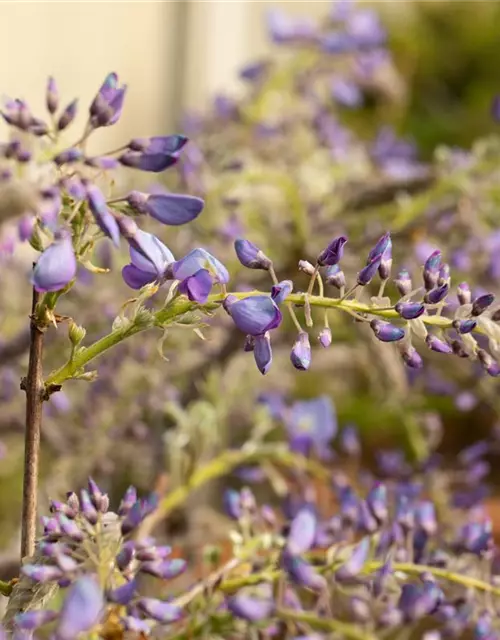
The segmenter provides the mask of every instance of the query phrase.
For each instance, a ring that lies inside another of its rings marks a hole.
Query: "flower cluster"
[[[427,257],[422,269],[422,284],[414,286],[407,270],[402,268],[393,280],[398,295],[394,304],[384,293],[392,272],[392,241],[389,233],[385,233],[368,253],[366,264],[357,274],[355,282],[346,292],[346,277],[340,265],[347,239],[344,235],[334,239],[317,257],[315,265],[303,260],[299,261],[299,269],[310,275],[310,283],[306,293],[292,295],[293,285],[291,281],[278,282],[271,260],[254,244],[246,240],[236,240],[235,245],[236,254],[242,265],[251,269],[262,269],[269,272],[274,282],[270,296],[259,295],[237,299],[230,294],[223,303],[238,329],[247,334],[244,350],[253,351],[258,368],[264,374],[269,370],[272,358],[269,332],[279,326],[283,318],[279,304],[285,303],[300,332],[289,356],[293,365],[298,370],[307,370],[311,362],[311,347],[308,333],[301,328],[290,302],[299,302],[306,309],[306,326],[312,326],[311,299],[315,284],[319,283],[320,296],[316,300],[317,305],[346,311],[358,321],[368,323],[374,335],[379,341],[396,343],[404,364],[414,370],[423,367],[423,360],[413,344],[414,337],[424,341],[429,350],[443,354],[451,354],[476,360],[488,375],[495,377],[500,376],[500,366],[494,358],[500,358],[500,310],[493,305],[496,296],[488,292],[473,298],[469,285],[465,282],[458,284],[455,301],[449,299],[451,283],[450,266],[444,262],[441,251],[437,250]],[[317,337],[323,348],[331,345],[332,337],[326,312],[324,325]],[[364,303],[359,296],[378,276],[380,283],[377,296],[372,296],[369,303]],[[323,299],[324,283],[339,291],[338,297],[327,301]],[[485,339],[490,352],[486,351],[484,342],[473,336],[475,331]],[[395,318],[397,323],[386,321]]]
[[[60,291],[72,283],[76,275],[78,262],[93,271],[92,252],[99,238],[107,237],[117,246],[124,237],[131,248],[132,264],[124,270],[124,277],[130,285],[137,288],[150,281],[163,277],[167,265],[174,262],[173,255],[157,238],[140,230],[132,217],[146,214],[163,224],[176,226],[190,222],[198,216],[204,204],[200,198],[163,191],[152,193],[133,191],[121,197],[105,195],[112,182],[112,172],[121,166],[147,172],[158,173],[175,164],[188,140],[185,136],[175,135],[135,138],[121,147],[103,155],[91,156],[86,151],[87,140],[99,128],[113,125],[120,119],[127,87],[120,84],[117,74],[109,73],[89,107],[87,122],[83,134],[69,143],[64,138],[77,113],[77,100],[61,109],[58,89],[54,78],[48,78],[46,101],[49,117],[46,121],[34,116],[25,101],[8,99],[1,114],[10,129],[10,141],[2,146],[0,201],[7,217],[21,216],[18,223],[18,234],[21,241],[29,240],[34,248],[41,253],[34,269],[32,279],[35,289],[40,292]],[[13,249],[13,243],[4,243],[4,248]]]
[[[152,538],[133,539],[133,535],[146,517],[154,511],[158,500],[154,494],[144,499],[139,499],[133,486],[126,491],[116,513],[109,510],[109,499],[93,480],[89,479],[88,488],[76,493],[70,491],[65,502],[51,500],[51,516],[42,518],[44,534],[38,542],[34,558],[25,558],[21,571],[21,578],[13,589],[5,623],[18,630],[36,630],[51,624],[58,640],[72,640],[81,633],[99,630],[103,638],[108,633],[119,630],[149,635],[155,626],[173,623],[182,618],[182,609],[171,602],[140,596],[140,576],[152,576],[162,581],[174,578],[185,570],[187,564],[183,559],[171,557],[172,550],[169,546],[156,544]],[[50,608],[58,588],[66,590],[60,612],[42,605],[48,601]],[[18,605],[28,600],[30,607]]]

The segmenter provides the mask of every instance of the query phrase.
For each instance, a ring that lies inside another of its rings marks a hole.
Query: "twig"
[[[24,464],[21,545],[21,559],[33,555],[35,546],[37,515],[37,503],[40,439],[42,419],[42,410],[44,389],[42,364],[43,346],[43,330],[38,324],[36,312],[40,294],[33,288],[32,305],[30,323],[30,343],[28,373],[27,377],[22,380],[21,387],[26,393],[25,457]]]

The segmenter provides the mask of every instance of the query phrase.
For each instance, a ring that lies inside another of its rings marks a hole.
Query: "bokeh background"
[[[100,380],[92,386],[70,385],[65,393],[53,396],[45,419],[42,499],[59,494],[93,473],[114,496],[132,481],[142,489],[182,481],[182,465],[177,456],[179,429],[205,446],[200,456],[209,456],[214,447],[243,441],[252,425],[268,421],[256,400],[266,391],[285,393],[291,400],[328,394],[335,403],[340,426],[356,422],[367,442],[407,445],[416,420],[444,426],[444,451],[448,456],[497,424],[498,402],[494,381],[485,381],[463,363],[446,365],[431,357],[432,371],[423,381],[407,380],[400,363],[376,346],[356,348],[358,336],[344,321],[334,325],[334,353],[317,355],[317,364],[308,374],[295,374],[287,364],[294,328],[284,326],[282,342],[276,344],[274,371],[264,381],[241,352],[241,340],[222,319],[202,346],[189,332],[176,332],[168,363],[160,358],[156,336],[122,346],[99,363]],[[249,90],[238,74],[243,65],[258,60],[280,60],[288,54],[270,41],[265,23],[270,8],[319,20],[329,13],[331,2],[210,1],[133,2],[0,3],[0,91],[26,99],[36,112],[43,108],[45,76],[54,74],[68,102],[76,95],[88,103],[107,72],[114,69],[129,86],[126,105],[119,126],[100,131],[91,145],[96,152],[118,146],[128,138],[183,130],[187,114],[212,112],[215,97],[222,94],[238,101]],[[479,137],[495,134],[497,125],[489,114],[492,97],[500,91],[499,64],[500,1],[415,1],[371,2],[387,28],[396,71],[388,79],[390,99],[380,104],[376,99],[341,117],[361,139],[371,140],[381,125],[392,125],[399,136],[412,136],[422,160],[431,162],[440,146],[467,148]],[[213,253],[235,268],[228,222],[236,214],[244,232],[277,253],[283,276],[295,276],[296,253],[286,256],[287,240],[279,235],[281,246],[272,246],[267,221],[271,214],[286,216],[287,208],[261,192],[252,209],[233,210],[223,199],[233,197],[224,166],[253,144],[253,134],[231,136],[231,128],[216,120],[190,135],[208,159],[210,191],[203,220],[194,229],[160,236],[180,254],[198,243],[215,248]],[[6,547],[6,563],[17,543],[20,492],[23,410],[16,384],[27,362],[24,349],[0,363],[1,438],[0,505],[0,545]],[[82,287],[65,301],[63,311],[78,318],[95,338],[108,327],[129,292],[119,278],[119,268],[126,260],[125,254],[116,260],[111,278],[82,277]],[[10,310],[8,319],[2,312],[2,345],[17,338],[25,319],[30,293],[24,277],[31,257],[26,246],[2,272],[1,308]],[[194,547],[216,530],[220,493],[213,486],[206,495],[198,495],[189,520],[183,512],[168,527],[186,540],[186,528],[194,533]],[[426,217],[435,194],[431,191],[414,199],[416,227],[401,233],[399,255],[415,252],[418,244],[430,246],[448,233]],[[395,192],[382,205],[347,218],[354,228],[354,247],[363,246],[365,230],[393,224],[399,208]],[[308,238],[304,253],[314,256],[327,235],[335,235],[335,224]],[[65,336],[50,337],[47,366],[59,362]],[[500,218],[493,205],[485,208],[487,234],[497,229]],[[460,222],[458,235],[450,237],[450,252],[473,231]],[[254,159],[273,162],[273,146],[257,150]],[[463,200],[462,185],[451,194],[451,209]],[[498,288],[498,281],[487,277],[481,286]],[[214,506],[209,515],[200,509],[200,503]],[[78,123],[83,127],[86,110],[82,107]],[[262,285],[250,278],[245,284]]]

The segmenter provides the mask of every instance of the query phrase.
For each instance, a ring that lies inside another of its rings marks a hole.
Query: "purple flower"
[[[59,623],[57,629],[57,636],[59,640],[74,640],[80,633],[91,630],[99,621],[103,612],[104,600],[102,592],[96,580],[89,576],[83,576],[76,581],[69,589],[62,606]]]
[[[201,269],[207,270],[212,276],[215,282],[222,284],[226,284],[229,280],[229,274],[225,266],[206,250],[202,248],[197,248],[188,253],[187,255],[172,264],[172,273],[174,278],[181,281],[195,274]]]
[[[266,332],[278,327],[282,319],[282,315],[279,308],[269,296],[252,296],[239,300],[231,301],[226,305],[226,309],[239,330],[248,335],[256,336],[265,334]]]
[[[411,320],[419,317],[425,312],[425,308],[423,304],[414,302],[405,302],[403,303],[398,303],[395,305],[395,309],[399,315],[403,318],[407,320]]]
[[[330,266],[338,264],[341,259],[343,255],[344,247],[347,242],[347,238],[344,236],[340,236],[332,241],[326,248],[325,250],[320,253],[317,259],[317,264],[321,266]]]
[[[269,332],[262,335],[258,335],[254,337],[253,351],[256,364],[260,372],[264,375],[268,372],[272,363],[272,352]]]
[[[477,321],[471,318],[463,320],[458,319],[454,320],[452,324],[458,333],[462,334],[466,334],[472,332],[477,325]]]
[[[429,290],[433,289],[437,284],[439,276],[439,272],[442,262],[442,255],[440,250],[436,250],[428,257],[424,264],[423,272],[423,276],[426,289]]]
[[[86,187],[87,197],[88,203],[97,224],[104,234],[112,240],[115,246],[119,246],[120,237],[120,233],[117,221],[110,211],[106,203],[104,196],[98,187],[92,184],[88,184]]]
[[[57,567],[48,565],[42,565],[26,564],[21,568],[21,572],[32,580],[43,584],[44,583],[53,582],[60,579],[63,575],[62,571]]]
[[[370,510],[378,522],[381,523],[385,522],[388,516],[387,487],[381,483],[376,483],[370,490],[366,499],[367,504]]]
[[[134,596],[136,592],[137,588],[137,581],[134,579],[118,587],[113,590],[107,592],[107,597],[111,602],[123,605],[128,605]]]
[[[326,579],[323,576],[316,572],[313,566],[299,556],[292,554],[289,550],[285,549],[282,555],[282,564],[289,578],[296,584],[300,586],[305,587],[317,592],[323,591],[327,585]]]
[[[35,224],[35,218],[30,215],[24,215],[18,223],[18,235],[21,242],[23,242],[30,239],[33,233],[34,228]]]
[[[160,578],[164,580],[168,579],[172,579],[182,574],[188,566],[185,560],[181,558],[173,558],[175,559],[161,560],[155,560],[143,562],[140,566],[140,572]]]
[[[332,285],[339,289],[346,286],[346,282],[345,275],[338,264],[336,265],[332,265],[327,267],[325,271],[325,279],[327,283]]]
[[[61,131],[67,128],[73,121],[76,115],[78,106],[78,100],[76,99],[69,103],[62,113],[58,121],[57,126],[58,131]]]
[[[357,281],[358,285],[363,286],[369,284],[375,275],[381,263],[382,259],[382,254],[373,257],[370,261],[357,275]]]
[[[234,247],[239,261],[244,266],[251,269],[259,269],[268,270],[272,264],[272,261],[253,243],[245,239],[237,239],[234,243]]]
[[[488,294],[481,295],[474,299],[472,303],[472,307],[471,316],[478,316],[482,314],[495,300],[495,296],[490,293],[486,293]]]
[[[53,77],[49,77],[47,82],[46,95],[46,105],[49,113],[53,115],[57,111],[59,102],[59,98],[57,85],[55,80]]]
[[[368,558],[370,550],[370,538],[365,536],[361,541],[354,549],[348,560],[339,568],[335,574],[336,579],[341,582],[350,581],[357,576],[362,570]]]
[[[110,73],[105,79],[92,103],[90,107],[90,123],[93,128],[97,128],[103,126],[109,126],[115,124],[118,120],[121,114],[126,90],[126,85],[119,87],[117,73]]]
[[[188,195],[169,193],[159,193],[149,194],[137,191],[132,191],[127,197],[128,204],[139,212],[149,215],[160,222],[167,225],[176,226],[182,225],[190,222],[197,218],[204,206],[204,201],[200,198]]]
[[[331,345],[332,341],[332,335],[331,331],[329,327],[324,327],[320,332],[318,336],[318,339],[320,343],[323,348],[327,348]]]
[[[290,355],[290,359],[293,365],[297,370],[304,371],[309,369],[311,361],[311,350],[308,332],[301,331],[299,334],[292,348]]]
[[[55,233],[54,241],[40,256],[34,268],[31,281],[35,289],[39,292],[45,292],[58,291],[66,286],[75,278],[77,269],[77,263],[73,248],[71,235],[66,230],[61,230]]]
[[[179,292],[187,296],[191,300],[202,304],[206,302],[211,291],[213,282],[212,277],[209,271],[205,269],[200,269],[194,274],[181,281],[179,285]]]
[[[358,456],[361,452],[361,446],[357,427],[354,425],[348,425],[343,428],[339,435],[339,444],[342,451],[343,452],[350,456]]]
[[[60,166],[64,164],[68,164],[80,161],[83,157],[83,153],[80,149],[72,147],[74,148],[69,148],[59,153],[53,158],[53,162],[57,165]]]
[[[403,328],[393,325],[387,322],[384,322],[378,319],[373,319],[370,323],[370,327],[371,327],[375,335],[380,341],[385,342],[392,342],[401,340],[405,336],[405,332]]]
[[[404,362],[409,368],[416,369],[421,369],[423,366],[423,361],[420,355],[412,345],[404,345],[404,346],[401,352],[401,355]]]
[[[431,350],[439,353],[448,354],[453,353],[453,349],[448,343],[441,340],[434,335],[428,334],[425,339],[426,344]]]
[[[170,603],[151,598],[141,598],[136,602],[139,609],[149,617],[163,624],[175,622],[181,619],[183,615],[182,609]]]
[[[449,285],[446,283],[438,287],[428,290],[424,297],[424,302],[428,304],[436,304],[442,301],[447,295],[449,291]]]
[[[139,289],[147,284],[163,278],[166,274],[168,268],[174,261],[174,256],[166,246],[155,236],[138,229],[130,246],[130,253],[131,263],[123,268],[122,275],[127,285],[134,289]]]
[[[269,618],[272,614],[275,606],[271,597],[267,598],[257,597],[252,595],[251,591],[242,589],[238,593],[227,600],[227,607],[232,614],[249,622],[257,622]]]
[[[465,282],[461,282],[457,287],[457,295],[460,305],[470,304],[472,297],[471,291],[469,285]]]
[[[379,47],[385,43],[387,36],[385,29],[381,23],[378,13],[370,9],[360,9],[350,13],[346,22],[347,33],[356,43],[359,48],[374,48]]]
[[[316,536],[318,521],[317,515],[311,506],[307,505],[300,509],[293,519],[290,525],[290,529],[287,540],[286,545],[287,550],[292,554],[299,555],[308,551],[313,547]]]
[[[293,289],[293,282],[290,280],[284,280],[272,286],[271,293],[272,298],[276,304],[281,304],[289,295]]]
[[[307,455],[313,446],[320,456],[324,456],[328,450],[330,441],[334,438],[337,430],[337,421],[335,409],[329,397],[321,396],[315,399],[294,402],[286,418],[285,424],[290,442],[291,449]]]
[[[128,148],[133,151],[143,152],[151,155],[158,154],[177,154],[187,143],[189,139],[185,136],[177,134],[165,136],[156,136],[144,138],[133,138],[128,145]]]
[[[397,278],[394,281],[395,284],[401,296],[405,296],[409,294],[412,290],[412,282],[409,273],[406,269],[402,269],[399,273]]]
[[[331,86],[331,95],[336,102],[342,106],[352,108],[361,106],[363,99],[363,94],[358,84],[346,78],[339,77],[334,79]]]
[[[33,630],[57,619],[59,613],[49,610],[35,610],[31,611],[26,611],[15,616],[15,624],[17,628],[28,630]]]

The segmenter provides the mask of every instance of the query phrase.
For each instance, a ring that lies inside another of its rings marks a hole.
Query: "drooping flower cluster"
[[[180,620],[183,615],[181,608],[169,601],[140,596],[140,576],[152,576],[162,581],[174,578],[185,570],[187,564],[182,558],[171,558],[172,549],[165,545],[157,545],[152,538],[132,539],[145,518],[154,511],[158,500],[154,494],[144,499],[139,499],[133,486],[127,490],[116,513],[109,510],[109,500],[93,480],[89,479],[88,488],[76,493],[70,491],[65,502],[52,500],[51,505],[51,516],[43,517],[43,536],[38,542],[34,558],[24,558],[20,580],[14,587],[6,617],[6,625],[17,630],[36,630],[50,624],[59,640],[73,640],[81,633],[99,630],[103,637],[118,630],[149,635],[155,626],[169,624]],[[57,588],[66,590],[60,610],[54,609]],[[26,611],[20,603],[30,604]]]

